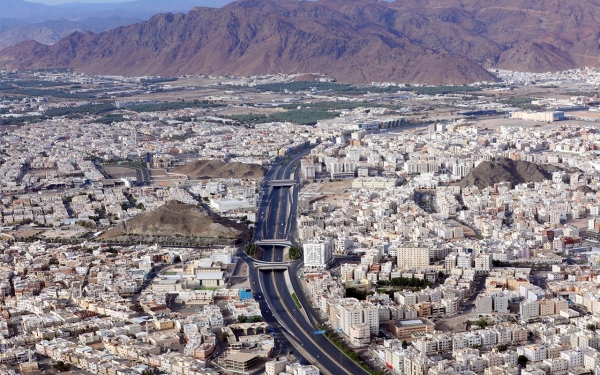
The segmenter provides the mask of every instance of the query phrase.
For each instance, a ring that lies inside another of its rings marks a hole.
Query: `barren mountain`
[[[240,0],[221,8],[196,8],[186,14],[160,14],[145,22],[97,34],[73,33],[50,48],[31,42],[23,43],[0,52],[0,64],[10,69],[69,67],[89,73],[140,75],[174,75],[203,73],[247,75],[273,73],[319,73],[334,76],[340,81],[362,83],[386,81],[435,84],[491,81],[496,78],[483,68],[501,68],[543,72],[586,66],[600,66],[600,0],[446,0],[398,0],[394,2],[367,0]]]
[[[151,238],[156,241],[165,242],[177,239],[185,238],[191,241],[195,240],[222,239],[234,241],[238,239],[247,237],[249,232],[246,226],[220,216],[205,209],[201,206],[190,205],[172,201],[154,210],[139,214],[131,219],[121,223],[104,233],[101,238],[105,240],[142,240]]]
[[[0,49],[14,45],[25,40],[34,40],[42,44],[51,45],[57,42],[62,38],[75,32],[83,32],[87,31],[98,32],[109,30],[121,26],[130,25],[140,20],[129,19],[118,17],[109,17],[107,18],[95,18],[87,19],[75,22],[64,19],[58,20],[52,20],[9,28],[0,32]]]
[[[200,160],[184,165],[173,170],[173,172],[187,175],[188,176],[193,179],[225,178],[246,179],[262,179],[266,171],[263,167],[257,164],[251,164],[236,162],[227,163],[222,161],[214,160]]]
[[[522,183],[535,182],[541,182],[552,178],[552,172],[564,171],[562,168],[548,164],[539,164],[503,158],[492,162],[482,162],[457,184],[462,188],[475,186],[481,189],[492,186],[497,183],[505,182],[509,182],[514,186]]]

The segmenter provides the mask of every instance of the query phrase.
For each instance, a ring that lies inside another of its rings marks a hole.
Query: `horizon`
[[[71,3],[115,3],[126,2],[133,1],[131,0],[78,0],[74,1],[64,0],[24,0],[33,3],[37,3],[49,5],[55,5]]]

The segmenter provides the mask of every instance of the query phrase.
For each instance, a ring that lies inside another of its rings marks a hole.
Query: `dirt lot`
[[[345,193],[347,190],[351,189],[352,185],[352,180],[343,180],[345,181],[330,182],[326,182],[322,187],[319,192],[324,195],[341,194]]]
[[[33,237],[37,235],[42,232],[42,230],[30,229],[25,229],[23,230],[18,230],[20,231],[14,233],[14,237],[19,239]]]

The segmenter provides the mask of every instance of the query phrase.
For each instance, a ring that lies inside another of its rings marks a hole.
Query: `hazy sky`
[[[25,0],[29,2],[34,2],[48,4],[52,5],[66,3],[74,2],[89,3],[101,3],[118,2],[131,1],[129,0]]]

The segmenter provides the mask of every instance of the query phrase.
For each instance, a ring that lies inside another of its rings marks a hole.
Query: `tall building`
[[[378,308],[370,303],[362,301],[359,301],[353,298],[348,298],[343,300],[342,304],[340,307],[340,314],[339,325],[343,332],[349,335],[351,331],[351,326],[355,324],[367,324],[371,333],[376,334],[379,330],[379,313]]]
[[[303,244],[304,258],[304,263],[306,267],[325,268],[333,257],[333,241],[331,238],[323,237],[315,237],[308,243]]]
[[[405,247],[398,247],[396,251],[398,267],[402,269],[428,266],[430,263],[430,252],[429,248],[425,247],[411,246]]]

